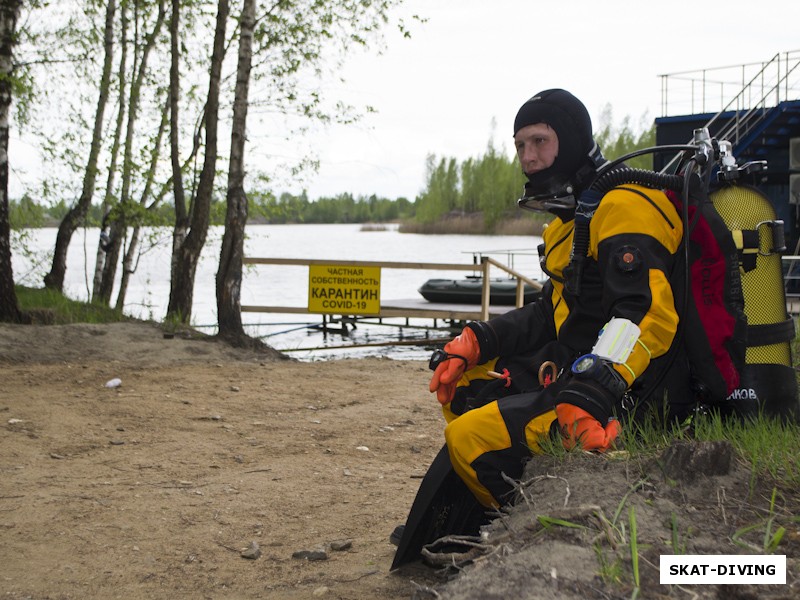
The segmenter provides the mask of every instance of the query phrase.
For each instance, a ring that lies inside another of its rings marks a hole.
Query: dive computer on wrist
[[[571,368],[573,375],[578,379],[595,381],[613,393],[621,396],[627,387],[627,383],[624,379],[609,363],[598,356],[590,353],[582,356],[575,360]]]

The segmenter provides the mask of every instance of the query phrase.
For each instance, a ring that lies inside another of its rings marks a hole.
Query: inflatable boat
[[[464,304],[481,304],[482,279],[479,275],[462,279],[429,279],[417,290],[428,302],[441,303]],[[494,305],[515,305],[517,284],[516,280],[507,278],[490,279],[490,303]],[[535,301],[540,296],[540,291],[528,284],[524,284],[524,304]]]

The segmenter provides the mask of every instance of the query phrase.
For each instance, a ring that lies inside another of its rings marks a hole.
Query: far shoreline
[[[257,217],[248,220],[247,225],[270,225],[281,226],[304,225],[361,225],[361,231],[369,232],[376,231],[385,231],[389,225],[396,225],[399,233],[431,235],[476,235],[499,236],[541,236],[547,222],[529,214],[502,218],[491,228],[487,227],[482,213],[451,213],[433,222],[423,223],[413,220],[352,223],[273,222]],[[20,229],[57,229],[60,225],[59,221],[50,219],[40,225],[36,226],[23,227]],[[223,227],[223,223],[211,223],[209,227]],[[99,224],[93,224],[86,227],[99,229]],[[168,224],[151,226],[154,227],[171,227]]]

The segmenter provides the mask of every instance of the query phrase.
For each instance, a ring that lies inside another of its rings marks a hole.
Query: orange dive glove
[[[594,354],[588,354],[576,359],[571,368],[572,378],[557,396],[555,409],[562,435],[562,443],[568,450],[579,444],[584,450],[605,451],[612,447],[621,430],[621,424],[615,419],[610,419],[617,404],[622,398],[627,386],[626,382],[613,366]]]
[[[436,367],[429,385],[429,390],[436,393],[437,399],[443,406],[453,399],[457,383],[465,371],[477,365],[480,358],[480,348],[475,334],[469,327],[465,327],[460,335],[456,337],[443,347],[447,357]]]
[[[572,449],[578,443],[583,450],[605,451],[611,448],[621,431],[621,426],[618,420],[613,418],[604,426],[596,419],[586,411],[571,404],[558,404],[555,409],[562,435],[562,442],[565,448]]]

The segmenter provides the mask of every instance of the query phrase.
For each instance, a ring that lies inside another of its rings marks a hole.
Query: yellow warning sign
[[[324,265],[309,265],[309,282],[308,311],[314,313],[358,315],[376,315],[380,313],[380,267]]]

